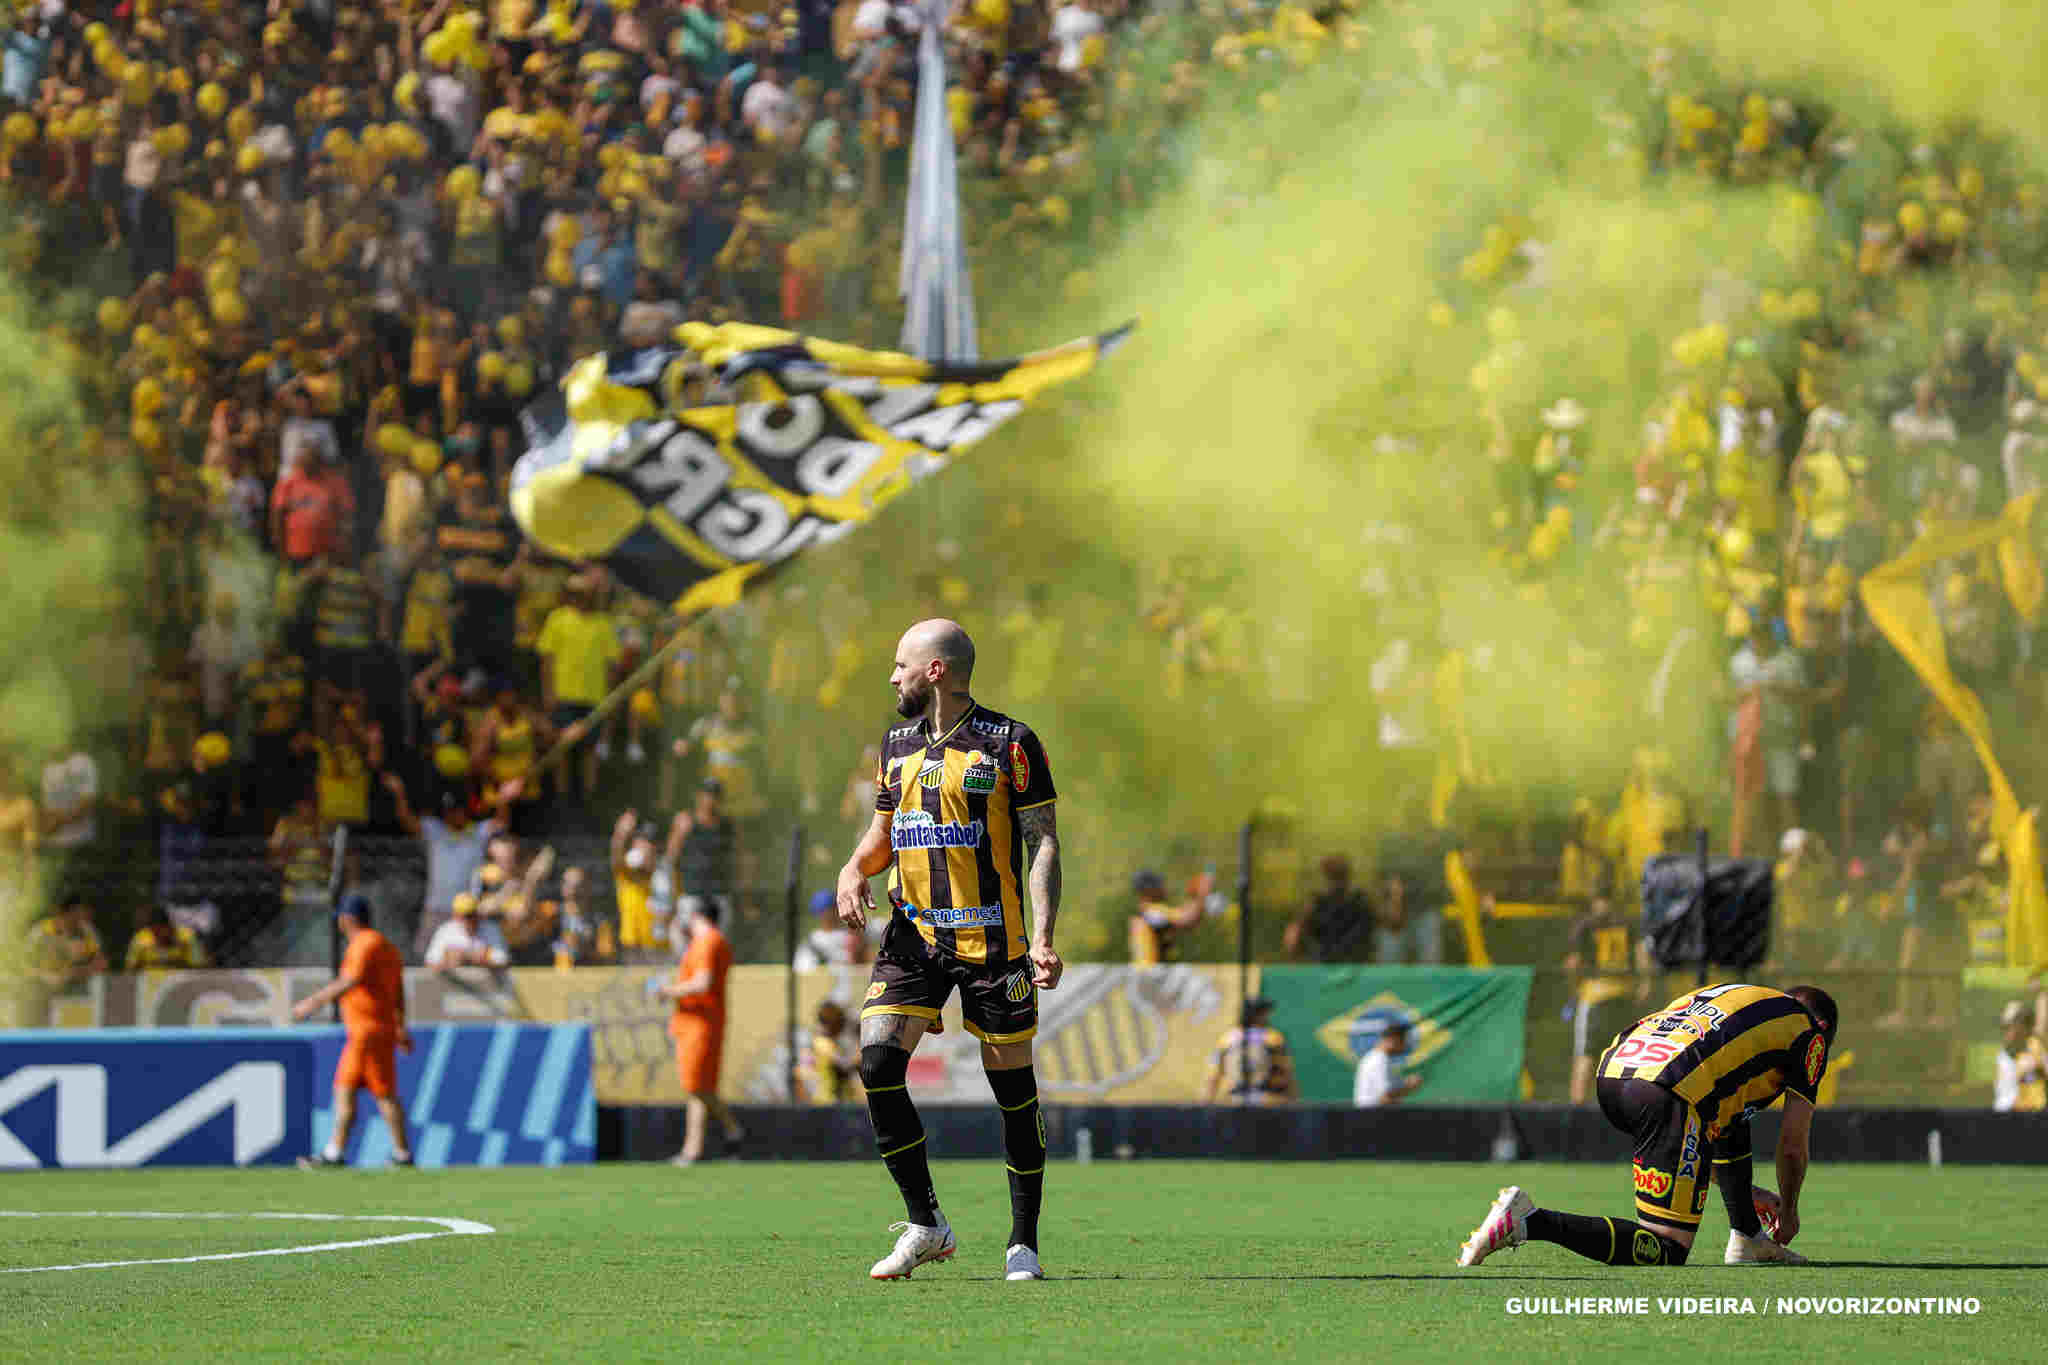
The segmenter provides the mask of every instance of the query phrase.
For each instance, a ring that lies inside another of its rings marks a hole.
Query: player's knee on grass
[[[910,1054],[902,1048],[884,1044],[871,1044],[861,1049],[859,1071],[864,1088],[870,1093],[901,1087],[906,1083],[907,1067]]]

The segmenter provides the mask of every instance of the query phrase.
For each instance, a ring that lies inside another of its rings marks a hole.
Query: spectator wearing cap
[[[601,608],[599,571],[585,570],[568,578],[562,603],[547,614],[535,645],[540,661],[542,704],[556,730],[577,747],[572,761],[579,781],[578,793],[586,802],[596,794],[599,757],[597,745],[591,742],[589,719],[609,690],[622,650],[618,626],[611,614]]]
[[[1993,1109],[1998,1112],[2038,1112],[2048,1109],[2048,1046],[2033,1032],[2034,1012],[2025,1001],[2013,1000],[2004,1005],[2000,1018],[2001,1040],[1995,1059]]]
[[[481,917],[478,896],[465,891],[453,898],[451,918],[436,930],[425,954],[425,966],[444,975],[463,968],[503,969],[509,962],[509,953],[498,925]]]
[[[1177,904],[1168,901],[1166,879],[1154,869],[1144,869],[1134,875],[1132,886],[1137,903],[1127,923],[1131,965],[1143,967],[1155,966],[1178,961],[1181,936],[1199,925],[1203,916],[1203,898],[1208,889],[1197,882],[1184,902]]]
[[[821,888],[810,897],[809,908],[816,925],[798,945],[792,960],[792,967],[799,971],[813,971],[831,967],[853,965],[864,959],[865,941],[859,931],[848,928],[840,923],[837,912],[835,892],[830,888]]]
[[[1353,1105],[1360,1109],[1399,1103],[1423,1084],[1420,1076],[1400,1074],[1401,1064],[1410,1048],[1410,1029],[1406,1020],[1394,1019],[1387,1023],[1373,1045],[1360,1060],[1355,1071]]]
[[[1205,1089],[1205,1103],[1215,1104],[1223,1093],[1234,1103],[1250,1105],[1268,1105],[1298,1098],[1299,1089],[1288,1044],[1282,1032],[1270,1025],[1275,1003],[1268,997],[1255,996],[1242,1003],[1239,1027],[1224,1032],[1212,1051]]]
[[[1340,854],[1324,856],[1319,867],[1325,883],[1305,911],[1287,926],[1283,942],[1290,955],[1322,963],[1365,961],[1369,953],[1373,931],[1371,903],[1362,891],[1353,885],[1351,860]]]
[[[123,969],[129,972],[157,969],[199,968],[207,965],[207,954],[198,936],[191,928],[174,923],[168,911],[161,905],[151,904],[142,912],[143,921],[131,938],[125,952]]]

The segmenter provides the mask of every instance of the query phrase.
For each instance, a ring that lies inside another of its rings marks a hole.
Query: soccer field
[[[43,1359],[386,1359],[1114,1360],[1614,1358],[1803,1347],[1826,1359],[2037,1359],[2043,1276],[2037,1170],[1816,1165],[1799,1249],[1825,1263],[1808,1268],[1720,1266],[1726,1228],[1715,1200],[1701,1236],[1702,1264],[1656,1272],[1602,1268],[1540,1244],[1460,1272],[1452,1256],[1508,1172],[1544,1205],[1625,1214],[1625,1166],[1135,1162],[1053,1166],[1043,1229],[1048,1282],[1011,1284],[999,1278],[1009,1213],[1000,1163],[935,1163],[940,1197],[960,1236],[960,1257],[905,1282],[869,1283],[865,1268],[888,1249],[900,1206],[880,1165],[756,1163],[417,1172],[157,1171],[15,1175],[6,1179],[0,1270],[255,1252],[320,1244],[331,1250],[0,1275],[0,1357]],[[1896,1318],[1778,1315],[1776,1298],[1973,1296],[1976,1314]],[[1651,1296],[1643,1319],[1511,1314],[1511,1298]],[[1759,1316],[1724,1319],[1659,1309],[1657,1297],[1749,1298]],[[462,1220],[494,1231],[466,1233],[428,1222],[356,1221],[369,1214]],[[342,1222],[243,1217],[250,1213],[351,1215]],[[214,1215],[206,1218],[132,1218],[137,1211]]]

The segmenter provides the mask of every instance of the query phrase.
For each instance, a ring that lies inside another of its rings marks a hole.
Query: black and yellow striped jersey
[[[1748,1113],[1766,1107],[1787,1090],[1813,1102],[1827,1062],[1828,1041],[1804,1006],[1782,991],[1754,985],[1725,983],[1679,997],[1616,1037],[1600,1061],[1599,1076],[1656,1081],[1699,1111],[1711,1140]]]
[[[882,745],[875,808],[892,816],[890,898],[927,942],[967,962],[1006,961],[1024,957],[1028,947],[1023,910],[1023,850],[1015,819],[1019,813],[1054,801],[1056,794],[1042,745],[1033,731],[1021,723],[976,703],[944,736],[933,738],[922,721],[889,730]]]

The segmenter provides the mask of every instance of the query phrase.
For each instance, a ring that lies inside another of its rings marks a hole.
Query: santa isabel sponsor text
[[[1690,1316],[1788,1315],[1797,1316],[1969,1316],[1981,1312],[1981,1301],[1975,1297],[1910,1297],[1806,1296],[1757,1299],[1746,1297],[1664,1296],[1611,1297],[1521,1296],[1507,1298],[1504,1311],[1510,1315],[1585,1316],[1673,1315]]]

